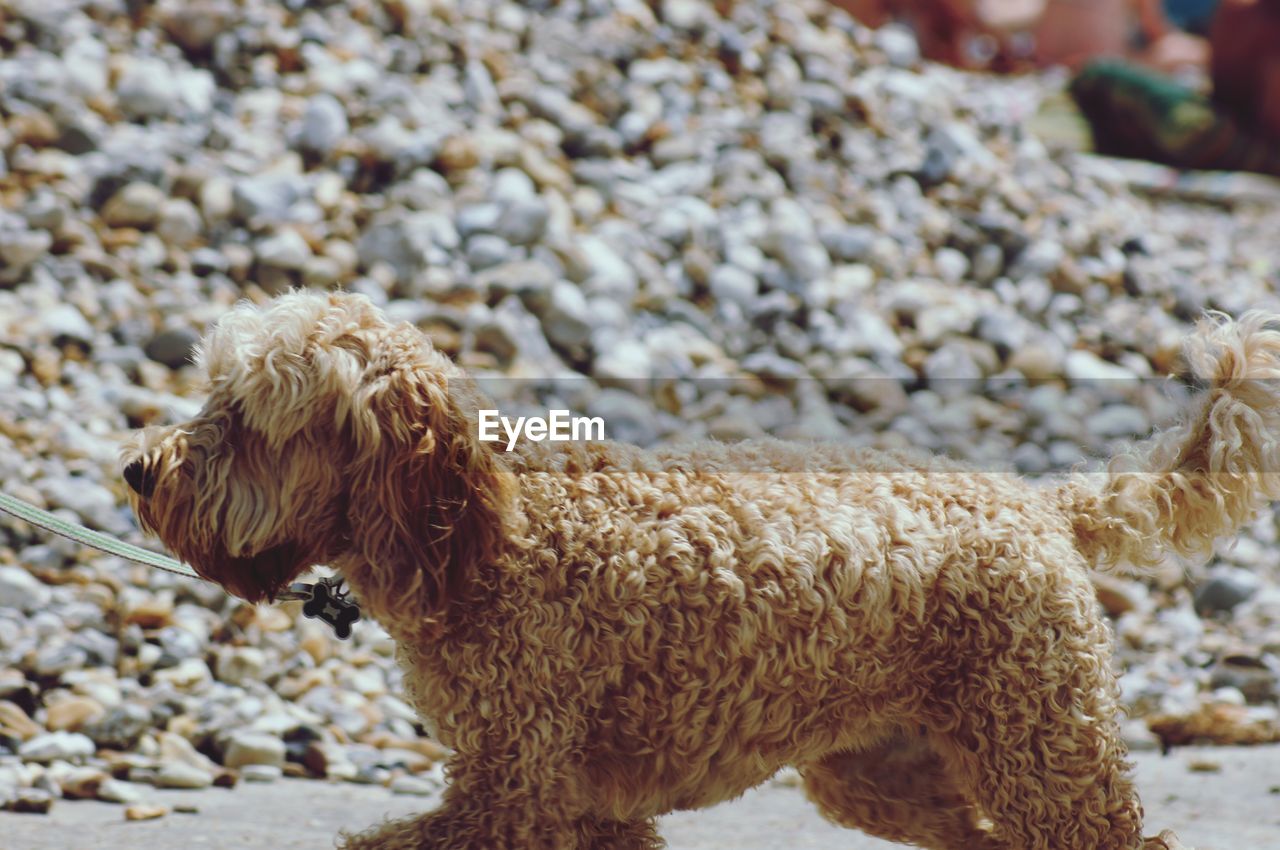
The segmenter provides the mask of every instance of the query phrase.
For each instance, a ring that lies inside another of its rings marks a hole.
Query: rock
[[[152,717],[151,712],[142,706],[131,703],[126,703],[107,710],[101,718],[87,722],[79,731],[91,738],[98,747],[124,751],[133,748],[151,723]]]
[[[567,281],[559,280],[551,285],[549,300],[541,316],[543,329],[548,341],[561,348],[572,349],[584,345],[589,341],[594,326],[587,302],[580,289]]]
[[[918,64],[921,58],[918,43],[913,33],[905,26],[890,24],[875,30],[874,42],[893,66],[900,68],[909,68]]]
[[[393,794],[429,797],[438,794],[441,789],[441,784],[419,776],[402,775],[394,778],[391,783],[390,789]]]
[[[28,613],[44,609],[50,602],[52,595],[51,590],[23,568],[14,566],[0,566],[0,608],[13,608]]]
[[[28,740],[44,732],[43,728],[28,716],[24,710],[12,702],[5,700],[0,702],[0,737],[9,737],[24,741]]]
[[[59,780],[63,796],[69,799],[93,799],[98,798],[103,783],[108,780],[109,776],[97,768],[75,768]]]
[[[57,344],[68,342],[73,342],[87,347],[91,347],[96,335],[93,327],[81,312],[75,307],[69,304],[61,304],[45,311],[40,315],[39,324],[41,331]]]
[[[134,624],[146,629],[159,629],[171,624],[174,616],[174,601],[173,594],[168,592],[163,592],[155,594],[149,594],[128,604],[124,614],[125,624]]]
[[[1099,602],[1108,615],[1116,617],[1144,606],[1148,599],[1146,588],[1138,582],[1128,580],[1104,573],[1094,573],[1092,577]]]
[[[177,77],[173,71],[162,59],[144,57],[133,57],[125,64],[116,87],[116,94],[120,108],[131,118],[140,119],[165,117],[180,106],[182,94]]]
[[[255,251],[259,263],[269,267],[289,271],[296,271],[302,268],[311,256],[311,249],[301,235],[292,230],[284,230],[258,242]]]
[[[232,735],[227,745],[223,763],[227,768],[238,768],[248,765],[263,765],[282,766],[285,759],[285,745],[283,741],[272,735],[254,732],[241,732]]]
[[[246,765],[240,771],[241,776],[246,782],[261,783],[271,783],[283,778],[283,768],[273,765]]]
[[[759,291],[759,283],[755,276],[737,267],[728,264],[718,266],[712,271],[708,284],[712,296],[719,301],[734,303],[747,309],[757,298]]]
[[[192,363],[195,347],[201,337],[196,331],[188,327],[182,326],[164,330],[152,337],[147,343],[144,349],[146,356],[173,369],[181,368]]]
[[[242,221],[279,221],[287,218],[292,207],[307,194],[300,178],[286,174],[273,174],[269,173],[243,178],[236,181],[231,188],[231,212]]]
[[[1104,388],[1108,386],[1120,386],[1136,384],[1138,378],[1132,371],[1116,364],[1103,360],[1091,352],[1083,350],[1074,350],[1067,354],[1064,363],[1064,370],[1067,378],[1077,385]]]
[[[46,814],[50,811],[53,804],[53,795],[48,791],[37,788],[19,788],[15,792],[13,797],[5,804],[5,808],[11,812],[31,814]]]
[[[0,220],[0,284],[9,284],[19,281],[29,267],[47,253],[53,244],[53,237],[47,232],[8,227]]]
[[[20,747],[18,753],[24,760],[40,763],[46,763],[57,760],[73,761],[94,755],[95,749],[93,741],[83,734],[68,732],[50,732],[37,735],[24,742]]]
[[[1251,572],[1238,568],[1223,566],[1214,567],[1209,576],[1195,591],[1195,606],[1198,611],[1205,614],[1212,614],[1229,612],[1256,594],[1261,586],[1261,580]]]
[[[321,93],[309,99],[300,122],[294,130],[293,139],[293,146],[302,151],[322,158],[328,156],[347,135],[350,130],[346,111],[341,102],[332,95]]]
[[[193,54],[203,54],[212,48],[217,37],[231,26],[237,17],[235,4],[221,0],[169,0],[159,4],[160,21],[165,31],[185,50]]]
[[[218,680],[233,685],[244,685],[249,682],[262,681],[267,665],[267,656],[264,651],[255,647],[222,647],[219,651],[215,668],[215,675]]]
[[[166,807],[159,805],[139,803],[126,806],[124,813],[126,821],[141,821],[158,819],[165,816],[169,812]]]
[[[108,777],[101,782],[97,790],[97,799],[105,802],[121,804],[134,804],[139,802],[146,796],[144,786]]]
[[[537,197],[516,199],[505,205],[495,225],[495,233],[511,245],[530,245],[536,243],[542,236],[546,229],[551,214],[546,203]]]
[[[198,789],[211,786],[213,782],[213,775],[199,768],[180,761],[170,761],[162,764],[157,770],[153,779],[153,784],[158,788]]]
[[[1145,435],[1150,428],[1146,414],[1141,410],[1130,405],[1116,404],[1106,406],[1102,410],[1086,419],[1085,426],[1089,433],[1105,438],[1124,437],[1134,439]]]
[[[152,184],[141,182],[134,182],[126,185],[106,203],[101,212],[103,220],[112,227],[130,227],[144,229],[151,228],[158,221],[167,198],[164,192]]]
[[[85,725],[102,718],[106,714],[106,710],[98,701],[86,696],[72,695],[49,706],[47,710],[45,725],[50,731],[80,731]]]
[[[161,206],[154,227],[156,233],[166,244],[181,248],[189,248],[194,246],[200,241],[203,224],[200,212],[192,202],[184,198],[171,198],[165,200]]]
[[[307,746],[302,762],[314,773],[331,779],[348,780],[354,779],[358,772],[357,767],[351,760],[341,745],[316,741]]]

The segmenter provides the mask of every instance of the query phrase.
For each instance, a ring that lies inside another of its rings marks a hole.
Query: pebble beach
[[[566,0],[558,3],[493,0],[283,0],[0,0],[0,491],[140,545],[116,463],[120,443],[139,426],[184,421],[201,407],[201,385],[189,359],[202,332],[232,305],[300,287],[356,290],[426,332],[504,406],[562,407],[609,422],[609,436],[648,445],[680,439],[774,437],[936,451],[993,473],[1044,476],[1098,463],[1178,414],[1192,394],[1178,359],[1183,340],[1205,311],[1280,310],[1280,203],[1252,196],[1202,201],[1134,189],[1123,165],[1057,146],[1030,129],[1062,77],[982,77],[923,62],[909,31],[865,29],[819,0]],[[293,603],[253,608],[212,586],[95,553],[0,514],[0,808],[37,813],[84,798],[120,803],[130,819],[164,816],[164,791],[305,777],[388,787],[394,794],[432,796],[443,786],[442,756],[402,698],[391,639],[370,621],[343,642]],[[1099,598],[1115,629],[1129,747],[1280,743],[1280,521],[1271,509],[1206,565],[1172,560],[1150,576],[1098,575]]]

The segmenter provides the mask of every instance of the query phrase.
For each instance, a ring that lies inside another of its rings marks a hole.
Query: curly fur
[[[1142,812],[1124,762],[1109,636],[1088,577],[1094,563],[1148,564],[1162,548],[1201,553],[1273,496],[1280,336],[1257,317],[1211,320],[1192,344],[1191,361],[1211,382],[1196,414],[1102,476],[1076,475],[1047,487],[934,459],[768,441],[644,451],[620,444],[531,443],[508,455],[477,439],[475,411],[487,405],[464,375],[410,325],[391,325],[362,297],[293,292],[262,310],[243,305],[226,317],[199,350],[211,391],[202,413],[184,427],[142,433],[124,455],[139,520],[200,572],[250,601],[268,598],[314,562],[334,565],[397,642],[411,701],[454,753],[441,808],[343,839],[350,850],[575,850],[645,850],[661,847],[654,818],[675,809],[704,807],[734,797],[790,764],[801,770],[809,796],[828,818],[875,835],[938,850],[1106,850],[1174,846],[1171,838],[1141,839]]]

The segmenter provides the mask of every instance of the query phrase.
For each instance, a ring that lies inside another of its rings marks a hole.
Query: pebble
[[[145,797],[146,791],[144,786],[129,782],[108,777],[101,782],[97,791],[97,799],[105,802],[128,805],[140,802]]]
[[[49,706],[46,713],[45,726],[52,731],[81,731],[85,725],[102,718],[107,711],[98,701],[86,696],[72,695]]]
[[[144,229],[150,228],[158,221],[167,198],[164,192],[156,186],[142,182],[134,182],[126,185],[106,203],[101,212],[103,221],[113,227],[128,227]]]
[[[285,743],[275,736],[253,732],[240,732],[232,735],[226,747],[223,763],[227,768],[238,768],[248,765],[262,765],[281,766],[285,758]]]
[[[401,795],[429,797],[438,794],[442,787],[440,783],[418,776],[402,775],[394,778],[389,786],[392,793]]]
[[[142,803],[135,803],[127,806],[124,811],[124,816],[127,821],[141,821],[160,819],[169,813],[167,807],[159,805]]]
[[[25,760],[41,763],[48,763],[56,760],[73,761],[91,756],[95,753],[95,745],[91,739],[79,733],[59,731],[35,735],[20,745],[18,754]]]
[[[1262,583],[1256,575],[1247,570],[1224,566],[1220,566],[1215,568],[1206,581],[1197,588],[1195,594],[1195,603],[1197,610],[1210,614],[1229,612],[1258,592]]]
[[[155,774],[152,783],[158,788],[196,789],[208,787],[213,784],[213,775],[189,764],[174,761],[162,764]]]
[[[28,613],[45,608],[53,597],[50,589],[24,569],[16,566],[0,566],[0,608],[11,608]]]
[[[45,790],[36,788],[18,788],[14,793],[13,797],[5,803],[5,808],[11,812],[29,814],[47,814],[52,808],[54,795]]]

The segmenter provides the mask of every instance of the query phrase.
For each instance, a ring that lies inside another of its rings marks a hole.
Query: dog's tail
[[[1087,474],[1070,478],[1060,492],[1083,554],[1098,566],[1128,565],[1137,568],[1154,565],[1168,549],[1186,556],[1207,556],[1216,540],[1239,530],[1265,504],[1280,497],[1280,317],[1252,311],[1236,321],[1217,313],[1202,320],[1186,346],[1185,355],[1194,377],[1208,387],[1182,422],[1111,461],[1102,487]]]

